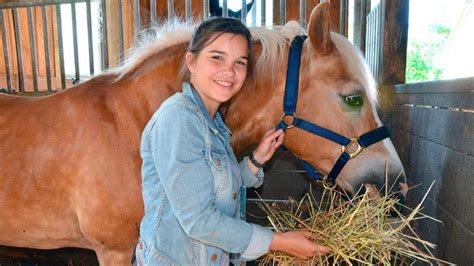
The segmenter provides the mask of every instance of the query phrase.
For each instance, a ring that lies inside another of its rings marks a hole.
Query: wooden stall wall
[[[459,265],[474,265],[474,257],[471,252],[474,248],[474,77],[463,79],[418,83],[395,86],[394,102],[386,118],[386,125],[390,128],[392,135],[392,140],[399,154],[407,174],[410,186],[420,185],[410,190],[408,194],[408,206],[413,207],[419,203],[427,192],[428,196],[423,205],[423,213],[442,221],[442,223],[427,219],[422,220],[415,225],[422,238],[436,244],[435,254],[443,259]],[[434,182],[433,188],[428,193],[428,188]]]
[[[62,34],[75,32],[74,28],[60,27],[57,9],[61,7],[65,7],[78,9],[78,5],[85,5],[84,0],[79,0],[75,3],[50,4],[56,1],[50,1],[45,6],[46,19],[43,19],[42,7],[40,2],[16,0],[7,2],[0,1],[0,10],[4,18],[5,36],[0,37],[0,89],[11,88],[11,93],[17,93],[31,95],[44,95],[44,92],[50,93],[70,87],[75,83],[85,80],[90,76],[96,75],[105,69],[117,66],[125,56],[126,50],[133,46],[137,30],[144,29],[153,25],[152,21],[159,23],[176,16],[183,20],[187,18],[185,0],[174,0],[171,9],[167,6],[169,1],[132,0],[110,1],[90,1],[90,3],[99,3],[106,8],[101,27],[103,27],[99,40],[101,48],[102,58],[93,58],[94,61],[100,61],[101,69],[96,69],[87,73],[81,72],[79,67],[75,65],[75,73],[64,76],[64,68],[61,64],[61,60],[75,61],[82,57],[90,57],[88,47],[79,47],[77,54],[73,55],[65,55],[60,48],[60,29]],[[285,21],[296,20],[306,24],[312,10],[319,1],[313,0],[295,1],[285,1]],[[189,19],[198,20],[203,18],[204,8],[203,0],[190,0]],[[339,30],[340,10],[339,1],[334,1],[331,7],[331,16],[335,32]],[[274,0],[274,21],[277,25],[280,21],[280,1]],[[11,80],[11,85],[7,84],[7,72],[5,60],[8,56]],[[48,57],[46,53],[44,29],[48,32]],[[28,26],[29,17],[27,13],[32,9],[32,31]],[[300,18],[301,8],[305,8],[304,22]],[[48,87],[47,76],[51,76],[51,85]],[[137,13],[141,17],[136,21],[134,17]],[[33,48],[30,47],[30,42],[33,38]],[[36,82],[34,73],[38,73],[38,77]],[[137,11],[134,3],[139,2]],[[77,12],[76,16],[86,16]],[[85,27],[85,25],[78,25],[78,27]],[[7,56],[3,56],[6,49]],[[63,13],[62,19],[66,18]],[[2,39],[6,40],[5,44]]]
[[[12,80],[12,86],[18,91],[34,89],[33,78],[33,71],[37,71],[39,77],[37,82],[39,87],[45,90],[47,86],[46,73],[46,57],[44,40],[45,36],[43,29],[42,11],[40,6],[32,9],[33,35],[28,29],[28,12],[27,8],[18,8],[16,12],[12,9],[0,10],[3,14],[5,23],[6,35],[0,39],[1,52],[0,57],[0,88],[7,88],[7,83],[4,51],[8,50],[8,55]],[[51,6],[46,8],[46,16],[50,18],[47,23],[46,28],[48,32],[48,37],[50,41],[49,52],[49,56],[53,59],[58,49],[57,40],[56,28],[53,23],[53,19],[56,19],[54,9],[55,8]],[[57,82],[56,69],[60,64],[56,64],[56,60],[50,60],[50,68],[52,76],[53,87],[59,87],[61,82]],[[36,70],[32,66],[32,59],[36,54]],[[32,37],[35,43],[34,50],[30,49],[30,43]],[[19,29],[15,29],[14,19],[18,20]],[[20,87],[20,73],[25,83]],[[19,60],[25,63],[21,66],[18,64]],[[6,40],[8,47],[4,44],[2,39]],[[18,56],[18,50],[21,50],[21,57]],[[21,41],[17,43],[17,38]]]

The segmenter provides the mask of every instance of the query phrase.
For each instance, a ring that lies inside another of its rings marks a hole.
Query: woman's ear
[[[195,56],[194,54],[190,52],[186,52],[185,57],[186,65],[190,73],[193,74],[195,71]]]

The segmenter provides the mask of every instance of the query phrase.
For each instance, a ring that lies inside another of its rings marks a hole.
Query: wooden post
[[[284,3],[286,3],[285,8],[286,13],[285,22],[292,20],[300,21],[300,1],[292,0],[285,0]],[[331,30],[335,32],[339,32],[340,18],[340,1],[332,1],[330,8]],[[280,6],[281,0],[273,0],[273,25],[280,25]],[[323,1],[315,0],[306,0],[306,10],[305,14],[306,18],[306,24],[308,23],[311,13],[314,8],[318,4]]]
[[[378,81],[381,86],[389,85],[404,84],[405,82],[406,61],[407,49],[409,13],[409,0],[400,0],[396,1],[388,0],[382,0],[382,36],[381,45],[382,49],[380,61],[381,62],[380,75]]]

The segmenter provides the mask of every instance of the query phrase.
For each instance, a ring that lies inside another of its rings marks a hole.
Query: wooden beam
[[[296,0],[284,0],[285,4],[286,2],[285,9],[286,10],[285,23],[291,20],[295,20],[299,22],[300,18],[300,1]],[[332,1],[330,8],[331,30],[335,32],[339,32],[340,18],[340,1]],[[273,25],[280,25],[280,4],[281,0],[273,0]],[[306,0],[306,24],[307,24],[311,15],[312,10],[322,1],[318,0]]]
[[[84,2],[87,0],[0,0],[0,6],[2,6],[2,8],[12,8],[23,7],[36,6],[51,5],[58,4],[75,3]],[[91,0],[97,2],[101,0]]]
[[[381,65],[380,74],[378,82],[382,85],[392,85],[405,83],[406,60],[407,50],[408,29],[409,13],[409,0],[401,0],[397,1],[387,0],[382,0],[382,40],[381,44],[382,50],[380,62],[384,62]]]

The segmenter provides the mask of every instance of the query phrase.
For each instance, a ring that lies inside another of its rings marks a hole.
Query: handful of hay
[[[436,258],[430,253],[429,248],[434,248],[435,245],[419,238],[411,226],[411,222],[417,219],[428,218],[435,219],[419,213],[423,200],[415,209],[411,210],[404,206],[410,212],[406,217],[395,207],[400,207],[398,201],[386,192],[385,196],[373,197],[368,189],[364,194],[347,200],[347,195],[331,187],[324,185],[323,197],[317,202],[311,193],[306,194],[300,202],[296,202],[287,208],[282,208],[264,203],[260,206],[266,213],[271,224],[276,232],[283,232],[293,230],[303,230],[312,232],[314,241],[329,248],[332,252],[326,256],[312,258],[305,261],[300,260],[281,252],[269,252],[259,263],[265,265],[313,265],[364,264],[380,264],[389,265],[412,264],[417,260],[431,263],[435,262],[446,263]],[[399,215],[395,220],[388,217],[391,212]]]

